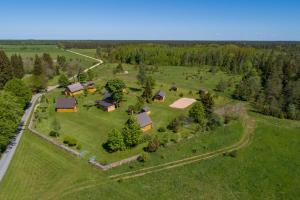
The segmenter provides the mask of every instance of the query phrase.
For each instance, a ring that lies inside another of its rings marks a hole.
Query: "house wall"
[[[93,93],[97,91],[97,89],[95,88],[89,88],[86,90],[90,93]]]
[[[140,129],[144,132],[146,132],[152,129],[152,124],[150,124],[146,126]]]
[[[74,108],[68,109],[56,109],[56,112],[61,112],[68,113],[73,112],[77,112],[77,108],[75,106]]]
[[[66,90],[65,93],[65,95],[70,96],[75,96],[83,94],[83,90],[82,90],[75,92],[72,93],[72,92]]]
[[[107,112],[111,112],[115,110],[115,106],[113,106],[115,105],[111,106],[107,108]]]
[[[166,97],[155,97],[154,100],[154,102],[164,102],[165,98]]]

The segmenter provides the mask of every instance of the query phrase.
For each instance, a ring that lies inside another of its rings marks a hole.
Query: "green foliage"
[[[60,135],[60,133],[53,130],[51,132],[50,130],[49,136],[54,137],[59,137]]]
[[[58,55],[57,58],[57,62],[59,69],[64,70],[62,71],[66,71],[67,61],[65,56],[62,56]]]
[[[216,86],[215,90],[219,92],[224,92],[228,87],[228,83],[224,80],[223,79],[221,80],[220,81]]]
[[[184,117],[182,116],[178,116],[180,117],[175,117],[168,125],[167,127],[168,129],[173,131],[174,133],[178,133],[180,130],[183,124],[183,122],[182,122]]]
[[[203,104],[200,102],[196,102],[189,111],[189,117],[190,117],[197,123],[201,124],[205,124],[206,116],[205,114],[205,110]]]
[[[90,82],[91,81],[95,78],[95,72],[94,74],[93,70],[88,70],[87,73],[87,78]]]
[[[166,132],[166,128],[164,127],[159,127],[158,130],[158,132],[162,132],[160,133],[165,132]]]
[[[118,151],[122,151],[126,149],[125,142],[124,144],[124,139],[122,133],[116,129],[113,129],[108,135],[108,139],[106,143],[106,146],[109,151],[113,152]]]
[[[23,78],[24,74],[25,74],[24,70],[24,66],[23,61],[21,55],[13,54],[11,57],[11,65],[13,73],[13,76],[20,79]]]
[[[82,72],[78,74],[77,77],[78,81],[82,83],[82,82],[86,82],[88,79],[88,77],[87,73],[83,72]]]
[[[149,155],[147,153],[143,152],[142,152],[140,156],[138,157],[138,161],[141,162],[146,162],[148,159]]]
[[[124,73],[124,69],[122,65],[123,64],[118,64],[114,70],[113,69],[113,74]]]
[[[214,113],[212,113],[208,116],[208,120],[207,125],[211,130],[213,130],[218,127],[222,125],[222,121],[221,117]]]
[[[70,82],[67,76],[63,73],[61,73],[59,77],[59,78],[58,82],[61,87],[65,87],[69,85],[70,83]]]
[[[110,80],[106,83],[105,88],[112,96],[111,96],[114,101],[118,104],[123,100],[123,91],[126,87],[125,83],[122,80],[118,79],[112,79],[114,80]]]
[[[215,105],[213,96],[212,94],[208,92],[209,93],[204,94],[200,94],[200,99],[204,107],[206,115],[210,114],[211,112],[212,114],[214,103]]]
[[[8,80],[9,81],[13,77],[13,73],[10,62],[9,58],[7,56],[4,51],[0,50],[0,89],[2,89]]]
[[[51,124],[52,128],[55,132],[59,132],[61,129],[61,127],[60,122],[56,119],[58,118],[54,118],[54,119]]]
[[[24,106],[23,107],[31,100],[32,93],[30,89],[26,86],[22,80],[15,78],[10,80],[5,84],[4,90],[11,93],[18,98],[20,104]]]
[[[131,148],[129,147],[133,147],[139,144],[141,140],[142,132],[136,120],[132,115],[127,121],[125,124],[125,126],[122,131],[122,133],[126,147]]]
[[[74,138],[70,136],[65,136],[63,139],[63,143],[71,147],[78,145],[77,144],[77,140]]]
[[[0,91],[0,153],[4,152],[10,140],[15,134],[21,118],[23,111],[23,105],[20,104],[18,98],[14,96],[9,92],[4,91]]]
[[[143,81],[145,81],[144,90],[142,95],[142,99],[143,97],[149,104],[152,100],[153,96],[153,89],[155,85],[155,80],[151,77],[145,77],[147,78]]]
[[[156,152],[158,149],[160,145],[160,142],[157,136],[156,136],[151,140],[149,141],[147,146],[146,149],[147,152]]]

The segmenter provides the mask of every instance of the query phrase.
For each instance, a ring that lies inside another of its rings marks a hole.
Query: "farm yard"
[[[77,158],[38,137],[26,129],[10,167],[4,179],[0,184],[0,199],[96,199],[104,195],[112,199],[129,199],[142,197],[146,199],[192,199],[196,197],[203,199],[251,199],[255,193],[258,199],[295,199],[300,195],[297,187],[300,183],[298,178],[300,164],[296,158],[299,151],[299,121],[280,119],[260,114],[250,103],[233,98],[234,91],[243,77],[238,74],[228,73],[209,65],[187,66],[123,64],[120,72],[120,63],[106,61],[106,62],[91,70],[94,78],[81,81],[79,75],[65,85],[44,93],[33,117],[33,128],[47,137],[80,153],[82,157]],[[149,117],[151,122],[151,129],[141,133],[141,141],[136,145],[112,151],[106,147],[111,135],[124,130],[133,116],[138,119]],[[38,52],[49,53],[55,59],[57,55],[64,55],[69,59],[76,59],[86,68],[96,64],[92,60],[57,48],[53,45],[27,47],[2,46],[8,54],[18,52],[23,56],[33,57]],[[127,88],[122,88],[123,100],[118,103],[105,100],[113,97],[107,90],[107,84],[113,80],[122,80]],[[93,159],[104,165],[135,156],[142,155],[136,160],[105,171],[99,170],[87,162]],[[221,123],[212,128],[201,129],[201,119],[190,117],[200,110],[213,118],[206,118],[205,124],[220,118]],[[141,84],[140,78],[141,68],[144,68],[149,82],[154,81],[150,102],[144,95],[147,84]],[[210,111],[201,106],[205,95],[212,97],[215,103]],[[97,58],[96,49],[70,49],[73,51]],[[135,107],[141,97],[145,97],[143,103],[136,112]],[[48,82],[49,86],[59,83],[58,76]],[[179,121],[180,128],[171,127]],[[153,150],[149,148],[158,144],[159,148]],[[72,89],[81,88],[78,93]]]
[[[121,130],[129,116],[127,112],[128,106],[136,104],[137,98],[142,92],[136,78],[139,70],[134,66],[130,65],[124,65],[124,69],[129,74],[112,74],[117,64],[105,64],[100,67],[93,69],[95,76],[94,82],[98,89],[96,93],[84,95],[76,96],[77,104],[77,112],[73,113],[59,113],[55,112],[55,99],[64,97],[63,89],[59,89],[46,95],[49,103],[46,112],[41,114],[42,119],[35,123],[36,130],[47,135],[51,132],[51,122],[55,119],[61,124],[61,137],[57,138],[62,143],[65,136],[70,136],[76,139],[80,145],[80,151],[85,153],[86,159],[94,155],[101,164],[106,164],[135,155],[140,154],[148,143],[143,143],[134,148],[123,151],[110,153],[102,147],[107,140],[107,134],[113,129],[117,129]],[[167,140],[167,142],[181,140],[181,138],[188,138],[195,129],[195,124],[186,125],[179,133],[174,133],[167,131],[162,133],[157,130],[162,127],[165,129],[174,117],[188,114],[189,108],[183,109],[175,109],[168,106],[183,96],[197,99],[199,95],[197,90],[200,86],[208,88],[211,92],[220,79],[230,79],[232,77],[220,72],[213,76],[208,71],[207,67],[186,69],[186,67],[163,66],[158,68],[158,71],[151,74],[156,79],[156,86],[154,92],[162,90],[166,93],[166,100],[161,103],[154,102],[150,104],[144,104],[149,107],[151,112],[150,117],[153,122],[153,129],[143,134],[145,138],[147,134],[153,138],[156,134],[159,138]],[[114,111],[108,113],[92,105],[94,102],[102,98],[104,94],[104,84],[115,77],[125,81],[128,91],[125,95],[124,102]],[[219,95],[216,99],[216,106],[221,106],[232,101],[228,97]],[[175,83],[179,88],[177,92],[169,91],[170,87]],[[177,84],[175,80],[183,80]],[[199,84],[194,83],[198,79]],[[237,81],[239,77],[234,77]]]

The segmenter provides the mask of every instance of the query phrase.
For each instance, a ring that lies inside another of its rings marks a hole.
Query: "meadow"
[[[157,163],[164,163],[166,159],[180,159],[184,153],[192,154],[192,149],[199,146],[195,140],[190,140],[178,146],[151,154],[148,161],[144,163],[135,162],[107,172],[103,172],[92,167],[83,160],[72,156],[26,131],[7,174],[0,186],[0,199],[99,199],[102,195],[109,199],[131,199],[135,198],[146,199],[264,199],[297,199],[299,195],[300,165],[298,157],[300,150],[300,137],[299,133],[300,123],[287,120],[282,120],[264,116],[254,113],[249,114],[256,119],[256,126],[250,146],[238,151],[236,158],[221,155],[215,158],[184,166],[122,181],[111,181],[107,176],[118,172],[134,170],[140,167],[152,166]],[[233,123],[232,128],[239,128],[238,123]],[[215,138],[215,133],[207,136]],[[162,153],[165,159],[161,158]]]

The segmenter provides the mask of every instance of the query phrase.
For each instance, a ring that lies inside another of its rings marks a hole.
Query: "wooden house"
[[[103,100],[97,100],[96,102],[96,106],[107,112],[111,112],[115,110],[116,109],[114,104],[107,102]]]
[[[145,112],[141,113],[136,116],[137,120],[138,123],[142,131],[145,132],[151,130],[153,128],[153,124],[151,119],[150,118],[147,114],[148,113]]]
[[[164,102],[165,100],[166,95],[165,92],[160,90],[160,91],[157,92],[153,98],[154,102]]]
[[[74,96],[83,94],[84,88],[81,83],[77,83],[70,85],[66,87],[65,91],[65,95],[70,96]]]
[[[74,98],[60,98],[56,100],[56,112],[76,112],[77,110],[76,103],[77,105],[76,99]]]
[[[93,93],[97,91],[95,84],[91,81],[89,81],[87,82],[82,84],[82,85],[89,93]]]

